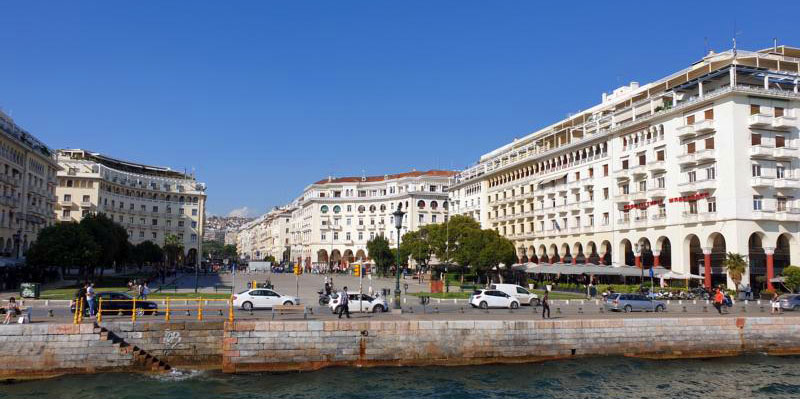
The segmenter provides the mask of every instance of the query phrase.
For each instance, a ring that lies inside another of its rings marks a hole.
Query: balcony
[[[631,196],[630,194],[618,194],[613,197],[615,202],[630,202]]]
[[[636,165],[632,166],[629,173],[635,177],[640,177],[647,174],[647,166],[643,164],[639,164],[641,165]]]
[[[775,212],[775,218],[780,221],[800,221],[800,208],[792,208],[786,207]]]
[[[664,222],[666,219],[666,214],[664,213],[659,213],[651,216],[651,220],[654,222],[658,223],[659,222]]]
[[[775,179],[774,183],[774,187],[780,189],[795,189],[800,188],[800,180],[793,178],[782,178],[780,179]]]
[[[580,204],[579,204],[582,209],[593,209],[594,207],[594,201],[590,199],[588,199],[580,202]]]
[[[70,200],[59,200],[58,203],[62,208],[71,208],[73,204],[74,203]]]
[[[751,114],[748,119],[748,127],[762,127],[771,126],[773,122],[773,117],[769,115],[763,114]]]
[[[762,145],[752,145],[750,148],[750,156],[757,158],[769,158],[774,157],[775,148],[771,147],[767,147]]]
[[[666,168],[666,162],[662,160],[655,160],[657,161],[652,161],[648,163],[648,169],[652,172],[660,172],[665,170]]]
[[[616,223],[618,227],[624,227],[629,225],[631,220],[629,219],[631,218],[619,218],[621,219],[617,219]]]
[[[614,175],[615,178],[619,180],[626,180],[630,179],[630,170],[628,169],[618,169],[613,171]]]
[[[754,220],[773,220],[775,215],[774,211],[761,209],[762,210],[753,210],[752,215]]]
[[[701,222],[705,222],[712,221],[716,220],[717,216],[716,212],[704,212],[698,214],[698,220]]]
[[[630,195],[630,199],[633,201],[643,201],[647,199],[647,196],[645,191],[638,191],[631,194]]]
[[[693,125],[695,133],[701,134],[711,132],[715,130],[715,123],[713,119],[706,119],[697,122]]]
[[[774,179],[770,177],[766,177],[761,176],[757,177],[751,177],[751,185],[755,188],[757,188],[770,187],[774,185]]]
[[[711,148],[713,149],[707,149],[701,150],[695,153],[695,158],[696,162],[700,162],[714,160],[716,157],[716,153],[715,149]]]
[[[696,213],[685,211],[682,214],[685,221],[689,223],[698,221],[699,215]]]
[[[684,193],[689,192],[705,190],[711,190],[716,189],[717,180],[713,179],[705,179],[703,180],[698,180],[691,182],[684,182],[679,185],[680,192]]]
[[[642,214],[644,215],[636,216],[633,220],[633,222],[635,226],[643,226],[647,224],[647,216],[646,214]]]
[[[59,215],[58,220],[64,222],[68,222],[73,221],[72,217],[67,215]]]
[[[653,198],[661,198],[666,197],[666,189],[662,187],[652,187],[648,190],[648,194]]]
[[[773,127],[779,129],[788,129],[796,126],[796,118],[784,115],[784,116],[775,117],[773,121]]]
[[[581,182],[577,180],[576,181],[572,181],[568,183],[567,184],[567,188],[570,190],[579,190],[581,187]]]
[[[696,153],[683,153],[685,154],[678,155],[677,159],[679,164],[682,165],[692,164],[696,162],[696,161],[695,157]]]
[[[683,139],[690,138],[694,137],[696,134],[695,130],[694,125],[685,125],[677,128],[676,130],[679,138]]]
[[[798,157],[798,149],[790,147],[779,147],[774,149],[774,158],[794,158]]]

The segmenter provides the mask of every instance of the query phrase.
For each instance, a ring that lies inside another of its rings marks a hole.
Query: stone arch
[[[561,261],[564,263],[572,263],[573,261],[573,256],[570,247],[571,246],[567,243],[563,243],[561,246]]]
[[[586,254],[586,262],[592,264],[600,264],[601,260],[599,254],[597,250],[597,245],[593,241],[589,241],[586,245],[584,250]]]
[[[344,253],[343,260],[349,263],[351,263],[355,261],[355,257],[352,250],[350,249],[348,249],[344,251]]]
[[[330,256],[330,261],[335,265],[340,264],[342,260],[342,256],[340,251],[337,249],[333,249]]]
[[[556,244],[551,244],[549,253],[550,257],[550,263],[557,263],[561,261],[561,259],[559,255],[558,246],[557,248]]]
[[[541,244],[537,253],[539,263],[549,263],[549,260],[545,244]]]
[[[620,256],[619,261],[622,265],[632,265],[635,263],[635,259],[633,250],[633,246],[630,240],[626,239],[620,240],[619,248],[619,252]]]
[[[665,267],[663,268],[671,269],[671,243],[668,237],[664,236],[660,236],[656,241],[656,249],[659,253],[658,259],[660,266]]]
[[[684,264],[689,265],[689,273],[694,274],[701,275],[703,274],[700,269],[700,263],[702,263],[703,257],[703,252],[700,240],[698,236],[694,234],[688,234],[684,240],[684,248],[686,248],[684,256]]]
[[[328,263],[329,259],[327,251],[325,249],[321,249],[317,251],[317,262],[322,263]]]
[[[197,261],[197,250],[196,248],[193,248],[189,249],[185,258],[185,265],[196,265]]]
[[[761,289],[766,288],[766,254],[764,248],[764,244],[766,237],[764,233],[760,232],[753,232],[748,239],[748,254],[750,281],[751,287],[761,287]]]
[[[363,261],[367,260],[368,258],[364,250],[362,249],[358,249],[355,254],[356,260]]]
[[[712,286],[716,286],[720,284],[727,284],[727,274],[724,269],[723,264],[726,257],[727,251],[725,238],[721,233],[713,232],[709,236],[707,241],[711,250],[711,268]]]
[[[587,257],[584,251],[583,245],[579,242],[575,242],[573,249],[574,263],[579,264],[583,264],[587,263]]]
[[[642,237],[638,242],[639,247],[640,261],[642,267],[649,268],[653,266],[654,262],[653,249],[650,241],[647,237]]]
[[[611,241],[605,240],[601,242],[600,249],[600,256],[603,265],[611,265],[613,257],[612,256],[612,246]]]

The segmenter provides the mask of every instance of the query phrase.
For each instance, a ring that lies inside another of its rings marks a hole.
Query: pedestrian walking
[[[95,315],[95,293],[94,288],[92,283],[91,283],[87,286],[86,293],[86,301],[89,309],[89,313],[90,317],[94,317]]]
[[[724,301],[724,296],[721,289],[717,288],[713,297],[713,306],[717,309],[719,314],[722,314],[722,308]]]
[[[549,297],[549,291],[545,290],[545,292],[541,302],[542,308],[542,318],[544,319],[546,313],[546,318],[551,318],[550,314]]]
[[[142,287],[141,295],[141,299],[147,300],[150,290],[147,283],[145,282]]]
[[[338,318],[341,319],[343,313],[346,314],[347,318],[350,318],[349,305],[349,296],[347,292],[347,287],[345,286],[340,294],[341,297],[339,315],[338,313]]]
[[[5,317],[2,324],[9,324],[12,318],[13,317],[21,313],[14,297],[10,297],[8,302],[5,308],[5,313],[6,311]]]
[[[781,313],[780,302],[778,298],[779,298],[777,292],[774,292],[771,299],[771,314],[774,314]]]

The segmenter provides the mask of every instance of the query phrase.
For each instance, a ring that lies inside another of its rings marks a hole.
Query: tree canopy
[[[388,240],[384,237],[379,235],[368,241],[367,244],[368,255],[373,261],[379,273],[384,275],[388,274],[388,270],[394,261],[393,255],[390,249]]]
[[[66,274],[66,268],[79,267],[79,275],[86,280],[91,268],[86,266],[96,265],[101,257],[102,249],[84,227],[76,223],[60,223],[55,225],[46,227],[40,231],[37,238],[27,252],[26,259],[28,265],[41,274],[49,268],[57,267],[61,269],[62,276]]]
[[[800,267],[796,266],[789,266],[784,269],[782,273],[784,277],[784,286],[792,292],[796,292],[799,287],[800,289]]]

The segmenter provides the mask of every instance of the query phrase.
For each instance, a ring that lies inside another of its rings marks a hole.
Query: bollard
[[[166,302],[165,319],[166,322],[169,322],[170,318],[170,301],[168,297],[165,302]]]
[[[557,306],[556,311],[555,313],[557,314],[561,314],[561,310],[559,306],[558,308]]]
[[[600,306],[599,309],[599,313],[604,313],[605,311],[603,306]]]
[[[187,317],[191,315],[189,309],[186,309],[185,312]]]
[[[708,307],[704,305],[703,308],[703,312],[705,312],[703,313],[708,312]]]
[[[103,299],[101,296],[98,301],[98,306],[97,321],[98,323],[102,321],[102,307]]]
[[[760,312],[763,313],[765,312],[764,306],[760,306]]]
[[[682,310],[685,314],[687,312],[687,308],[688,307],[684,306],[683,305]]]
[[[200,298],[200,299],[198,302],[198,313],[197,318],[200,322],[201,321],[203,320],[202,311],[202,298]]]
[[[223,316],[223,311],[220,307],[218,310],[218,314],[219,316]]]
[[[131,321],[134,322],[136,321],[136,299],[134,296],[133,303],[132,301],[133,305],[131,315]]]
[[[409,307],[409,313],[414,313],[413,307]]]
[[[579,314],[583,314],[583,310],[582,306],[579,306],[578,309],[577,313]]]
[[[746,313],[747,312],[746,310],[746,306],[742,306],[741,309],[742,313]]]
[[[232,297],[230,300],[229,298],[229,308],[228,321],[232,323],[234,320],[233,301]]]
[[[49,317],[52,317],[50,318],[54,317],[54,313],[53,309],[49,309],[48,312]]]
[[[464,313],[464,307],[460,307],[459,309],[460,313]]]
[[[438,314],[439,313],[439,309],[438,306],[434,306],[434,313]]]

